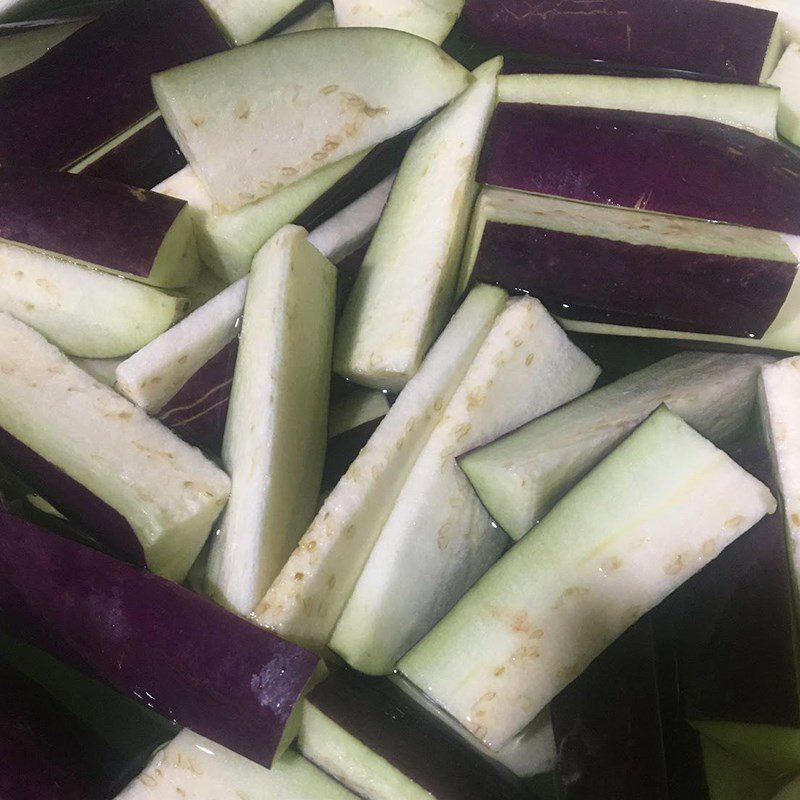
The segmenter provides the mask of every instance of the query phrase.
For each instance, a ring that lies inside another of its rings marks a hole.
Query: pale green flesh
[[[230,211],[295,183],[323,166],[364,151],[418,123],[463,91],[471,80],[468,72],[431,43],[405,33],[382,29],[328,29],[276,37],[157,74],[153,78],[154,93],[168,126],[187,158],[208,189],[220,211]]]
[[[81,27],[85,23],[81,21],[52,25],[35,30],[27,31],[0,37],[0,77],[7,75],[33,62],[43,55],[52,47],[62,41]]]
[[[199,250],[204,262],[224,280],[230,283],[246,275],[258,250],[283,226],[290,223],[358,165],[364,156],[360,154],[342,160],[318,170],[304,179],[282,189],[276,193],[228,213],[214,214],[212,197],[189,165],[160,184],[153,190],[187,201],[194,216]]]
[[[687,116],[714,121],[741,128],[774,140],[780,93],[774,87],[702,82],[671,78],[641,78],[598,75],[546,74],[502,75],[499,80],[499,101],[507,103],[525,103],[610,109],[638,112]]]
[[[328,436],[333,437],[346,432],[366,423],[383,417],[388,413],[390,406],[385,394],[378,390],[360,389],[348,395],[331,407],[328,424]]]
[[[573,344],[536,299],[514,297],[498,317],[410,473],[336,627],[329,646],[355,668],[369,674],[389,674],[399,658],[434,626],[506,549],[508,538],[496,527],[454,459],[459,452],[491,440],[529,419],[547,412],[592,388],[600,370]]]
[[[200,0],[204,5],[232,44],[239,46],[253,42],[277,24],[304,1],[302,0]]]
[[[460,465],[493,518],[514,540],[523,537],[563,493],[608,453],[654,410],[663,403],[703,435],[717,443],[731,441],[746,426],[755,398],[759,369],[771,359],[757,355],[739,355],[689,352],[673,356],[597,390],[461,458]]]
[[[780,106],[778,114],[778,131],[781,136],[793,144],[800,146],[800,44],[792,42],[788,46],[768,81],[773,85],[780,88]]]
[[[398,391],[414,375],[432,341],[444,325],[453,302],[458,265],[464,245],[475,191],[475,172],[484,136],[495,106],[497,75],[503,61],[496,59],[475,70],[475,82],[455,102],[425,126],[416,137],[404,159],[336,332],[334,367],[338,373],[361,384]]]
[[[331,3],[325,2],[300,20],[282,31],[281,35],[300,32],[308,30],[316,30],[320,29],[333,28],[337,26],[334,8]]]
[[[36,251],[0,242],[0,310],[11,314],[35,328],[69,355],[91,358],[114,358],[135,352],[165,331],[180,315],[185,305],[184,299],[149,286],[92,269]]]
[[[228,497],[230,485],[228,477],[196,449],[188,445],[140,409],[81,370],[31,328],[5,314],[0,314],[0,426],[98,497],[127,520],[141,543],[149,569],[165,577],[181,582],[195,558]],[[52,424],[53,409],[58,409],[58,427]]]
[[[452,29],[464,5],[464,0],[335,0],[336,19],[340,27],[381,27],[402,30],[424,38],[439,44],[443,42]]]
[[[122,362],[122,359],[115,358],[105,359],[95,359],[71,358],[73,362],[99,382],[113,388],[116,382],[116,370]]]
[[[771,800],[776,784],[775,778],[736,758],[708,737],[701,737],[701,743],[709,800]]]
[[[185,728],[162,749],[157,752],[139,776],[118,796],[118,800],[253,800],[356,800],[356,796],[296,752],[287,751],[268,769],[237,754]]]
[[[506,554],[398,665],[400,671],[492,749],[499,749],[532,720],[553,697],[586,668],[595,657],[633,623],[777,505],[767,488],[663,406],[658,410],[557,504],[543,522]]]
[[[325,646],[411,468],[438,422],[506,300],[506,293],[493,287],[480,287],[468,296],[432,349],[420,370],[400,395],[368,443],[324,502],[313,522],[255,612],[259,623],[274,630],[286,638],[316,649]]]
[[[800,777],[797,777],[784,785],[782,789],[773,797],[773,800],[796,800],[800,795]],[[751,800],[752,795],[745,799],[747,800]]]
[[[298,745],[303,755],[361,797],[371,800],[434,800],[432,795],[309,703],[304,700]]]
[[[245,616],[251,612],[283,566],[316,512],[325,452],[336,283],[336,271],[332,264],[307,242],[304,229],[287,225],[266,244],[255,258],[249,284],[222,448],[222,460],[232,480],[231,496],[212,543],[206,575],[207,593],[220,604]]]

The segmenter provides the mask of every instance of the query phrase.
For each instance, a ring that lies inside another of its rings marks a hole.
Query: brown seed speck
[[[367,117],[372,118],[380,114],[384,114],[388,113],[388,109],[384,107],[372,107],[365,104],[363,112]]]
[[[327,587],[329,591],[332,591],[335,587],[337,580],[336,576],[332,574],[328,577],[327,582]]]
[[[315,551],[317,546],[317,542],[314,540],[310,540],[312,541],[307,542],[305,546],[305,547],[309,552],[313,552]]]
[[[500,677],[504,674],[506,670],[506,666],[501,666],[496,669],[495,668],[494,675],[496,677]]]
[[[791,514],[790,518],[793,524],[797,526],[800,526],[800,515],[796,512]]]
[[[328,152],[320,151],[315,153],[311,156],[312,160],[319,162],[326,161],[329,157]]]
[[[298,172],[297,168],[291,167],[283,167],[281,170],[281,175],[285,177],[290,177],[295,176]]]
[[[298,572],[294,574],[294,580],[297,581],[301,581],[305,578],[305,574],[302,572]]]
[[[525,364],[526,366],[530,366],[533,362],[535,358],[534,354],[533,353],[529,353],[526,358],[525,360]]]
[[[740,515],[736,515],[726,520],[725,524],[725,528],[730,529],[736,529],[740,527],[745,521],[744,517]]]
[[[610,572],[618,570],[622,565],[621,559],[615,556],[604,560],[601,566],[602,570],[606,572]]]
[[[717,548],[716,543],[714,539],[707,539],[703,544],[701,548],[701,554],[706,557],[710,557],[713,556]]]
[[[188,360],[188,356],[189,355],[185,354],[179,358],[178,361],[179,364],[183,364]]]
[[[139,780],[144,785],[151,788],[158,786],[157,781],[152,775],[145,773],[140,776]]]
[[[323,87],[320,91],[322,94],[327,95],[331,94],[339,90],[339,86],[334,84]]]
[[[668,562],[664,569],[666,574],[674,576],[680,573],[684,566],[684,558],[682,554],[678,554],[675,558]]]

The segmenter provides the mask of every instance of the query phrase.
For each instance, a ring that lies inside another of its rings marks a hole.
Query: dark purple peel
[[[741,83],[759,84],[777,17],[777,13],[731,4],[720,4],[705,0],[467,0],[464,11],[465,28],[471,38],[507,50],[564,58],[596,59],[657,69],[679,70],[725,78]]]
[[[85,757],[88,743],[78,722],[64,710],[40,687],[0,660],[0,797],[9,800],[102,800],[103,788],[91,777],[88,761]],[[92,737],[91,750],[103,746]]]
[[[181,388],[157,415],[159,420],[186,441],[216,455],[220,454],[222,444],[239,342],[238,338],[232,341],[200,368]]]
[[[497,186],[589,202],[726,222],[794,234],[800,233],[800,156],[776,142],[731,126],[685,117],[592,109],[519,104],[498,105],[479,166],[479,181]]]
[[[268,767],[275,756],[292,711],[319,665],[318,657],[233,614],[178,585],[51,534],[5,514],[0,517],[0,612],[15,634],[99,678],[123,694],[138,700],[167,718]]]
[[[476,280],[501,286],[509,291],[525,291],[540,299],[550,311],[566,318],[636,327],[646,327],[760,339],[773,322],[785,301],[798,269],[792,263],[693,252],[649,245],[637,245],[591,236],[489,221],[486,224],[472,275]]]
[[[145,557],[141,543],[126,519],[85,487],[56,466],[44,459],[4,429],[0,428],[0,459],[11,471],[51,504],[66,517],[93,534],[100,540],[109,544],[111,548],[136,565],[145,566]]]
[[[82,170],[81,174],[105,179],[132,186],[151,189],[184,167],[187,163],[177,144],[167,129],[163,119],[159,117],[136,133]]]
[[[228,49],[228,44],[199,0],[125,0],[87,25],[32,64],[0,80],[0,164],[22,166],[44,170],[66,168],[142,120],[157,108],[150,84],[150,76],[154,73]]]
[[[340,317],[356,282],[369,246],[368,242],[336,264],[337,268],[336,318]]]
[[[563,789],[563,800],[667,800],[667,780],[661,732],[660,701],[653,637],[649,618],[644,618],[626,632],[551,703],[551,714],[557,749],[557,768]]]
[[[95,178],[65,173],[35,173],[10,169],[0,169],[0,239],[39,249],[142,278],[148,277],[165,238],[179,215],[186,206],[186,202],[172,197]]]
[[[367,443],[381,422],[383,417],[366,422],[329,439],[326,452],[322,483],[323,491],[333,488],[347,471],[361,450]]]
[[[308,702],[345,731],[439,800],[522,800],[531,796],[522,782],[502,767],[481,756],[443,722],[432,717],[399,688],[385,678],[368,677],[351,670],[342,669],[333,673],[309,695]]]

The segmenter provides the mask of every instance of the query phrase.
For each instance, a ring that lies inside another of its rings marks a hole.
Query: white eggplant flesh
[[[116,381],[116,370],[124,359],[97,359],[73,358],[72,361],[96,380],[104,385],[114,388]]]
[[[787,47],[769,81],[774,87],[779,87],[780,95],[780,103],[777,121],[778,133],[785,139],[794,145],[800,146],[800,43],[792,42]]]
[[[464,0],[335,0],[334,4],[337,22],[340,27],[375,27],[390,28],[405,31],[439,44],[443,42],[454,26],[464,6]]]
[[[239,46],[253,42],[273,27],[302,4],[303,0],[200,0],[204,5],[232,44]]]
[[[363,424],[382,418],[388,413],[390,406],[386,394],[378,390],[358,389],[349,394],[331,406],[328,425],[328,436],[331,438],[356,428]]]

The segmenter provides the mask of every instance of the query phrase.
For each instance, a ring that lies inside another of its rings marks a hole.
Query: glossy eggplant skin
[[[398,687],[386,678],[369,677],[348,669],[339,669],[311,692],[307,701],[348,733],[438,800],[523,800],[531,795],[522,782],[505,769],[482,757],[443,722],[431,716]]]
[[[96,758],[100,755],[95,749],[104,746],[92,737],[88,742],[79,723],[39,686],[0,660],[0,797],[10,800],[103,800],[104,788],[92,774],[92,770],[84,756],[88,745],[95,751],[90,754]]]
[[[12,169],[0,169],[0,238],[34,249],[49,251],[68,258],[111,269],[139,278],[147,278],[163,242],[173,224],[186,205],[184,201],[164,195],[92,177],[55,172],[41,173]]]
[[[540,299],[551,312],[565,318],[635,327],[667,328],[673,330],[760,339],[778,315],[796,276],[796,265],[784,262],[685,251],[650,245],[638,245],[591,236],[490,221],[486,224],[472,275],[474,279],[514,291],[523,290]]]
[[[5,514],[0,515],[0,613],[11,632],[107,683],[166,717],[266,766],[271,766],[291,712],[319,664],[318,657],[231,613],[176,584],[49,533],[33,525]]]
[[[800,234],[800,155],[777,142],[723,124],[686,117],[582,108],[503,103],[498,106],[482,155],[477,178],[487,184],[592,203],[633,208],[742,225],[793,234]]]
[[[777,16],[774,12],[730,4],[721,6],[707,0],[467,0],[464,15],[467,32],[477,41],[520,52],[563,58],[575,57],[659,69],[678,70],[721,78],[741,83],[759,83]]]
[[[96,20],[82,28],[34,63],[0,80],[0,163],[46,170],[66,168],[142,120],[157,108],[150,84],[150,76],[154,73],[228,49],[228,44],[199,0],[124,0]]]

